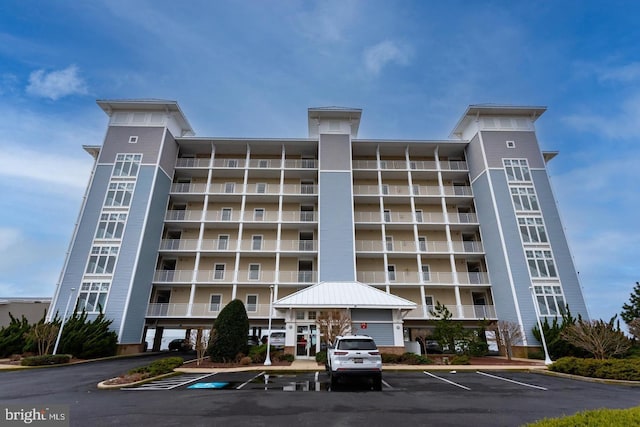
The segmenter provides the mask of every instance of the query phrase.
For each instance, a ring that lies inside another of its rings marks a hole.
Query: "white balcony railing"
[[[199,221],[202,215],[202,211],[198,210],[167,210],[165,217],[165,221]]]
[[[178,158],[176,162],[176,168],[208,168],[210,164],[210,158]]]
[[[207,183],[172,183],[170,192],[175,193],[192,193],[205,194],[207,187]]]
[[[202,303],[195,303],[191,304],[185,303],[150,303],[147,308],[146,317],[216,317],[223,308],[221,305]],[[268,317],[269,311],[269,304],[257,304],[254,306],[247,306],[247,315],[251,318]],[[277,315],[274,310],[274,315]]]
[[[197,249],[198,245],[198,239],[162,239],[160,246],[160,251],[193,251]]]
[[[497,318],[494,305],[462,305],[458,306],[454,305],[444,305],[451,313],[454,320],[472,320],[493,319]],[[434,306],[418,305],[415,309],[410,311],[405,317],[405,319],[433,319],[435,318],[432,313]]]

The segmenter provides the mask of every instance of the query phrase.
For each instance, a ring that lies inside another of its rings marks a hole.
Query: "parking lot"
[[[359,392],[371,391],[371,384],[366,381],[355,381],[342,385],[334,390],[330,388],[328,375],[323,370],[314,372],[291,372],[285,373],[263,372],[232,372],[205,374],[185,374],[157,380],[136,387],[122,388],[131,391],[158,390],[212,390],[222,392],[226,390],[235,390],[275,392],[340,392],[344,391]],[[543,393],[554,389],[554,382],[560,382],[564,380],[526,372],[440,371],[416,372],[385,372],[383,376],[383,392],[405,391],[447,393],[454,390],[460,393],[469,392],[506,393],[529,392],[533,391]]]

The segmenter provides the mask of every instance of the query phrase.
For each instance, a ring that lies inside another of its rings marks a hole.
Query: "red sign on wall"
[[[361,323],[360,325],[360,329],[367,329],[367,323]]]

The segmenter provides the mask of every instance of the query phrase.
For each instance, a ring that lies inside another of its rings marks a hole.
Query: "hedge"
[[[133,369],[128,372],[130,374],[141,373],[146,374],[151,377],[152,376],[156,376],[172,372],[174,368],[181,366],[183,363],[183,359],[180,357],[169,357],[167,358],[159,359],[145,366]]]
[[[47,355],[27,357],[21,360],[21,366],[40,366],[62,364],[68,363],[71,359],[71,355],[61,354],[56,355]]]
[[[606,379],[640,381],[640,360],[636,359],[607,359],[603,360],[593,359],[584,359],[573,357],[565,357],[558,360],[548,367],[551,371],[581,376]]]
[[[581,412],[568,417],[544,419],[540,421],[526,425],[525,427],[588,427],[595,426],[622,427],[635,426],[640,425],[640,407],[626,409],[601,409]]]

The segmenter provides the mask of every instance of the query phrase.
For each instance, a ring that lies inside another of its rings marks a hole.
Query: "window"
[[[225,264],[215,264],[214,269],[214,280],[224,280],[225,272]]]
[[[228,159],[226,163],[227,167],[235,168],[238,167],[238,160],[236,159]]]
[[[423,222],[423,211],[421,210],[416,210],[415,212],[415,216],[416,222]]]
[[[253,235],[252,238],[252,250],[261,250],[262,248],[263,237],[260,235]]]
[[[315,168],[315,159],[302,159],[301,162],[301,167],[304,168]]]
[[[386,169],[387,167],[387,161],[380,160],[380,169]]]
[[[314,194],[314,182],[312,181],[301,181],[301,194]]]
[[[506,144],[507,148],[515,148],[515,141],[509,140],[510,141],[506,141]]]
[[[535,211],[539,210],[539,208],[536,195],[533,187],[513,187],[509,190],[511,191],[512,198],[516,211]]]
[[[547,238],[542,218],[538,217],[518,217],[518,222],[523,243],[547,243]]]
[[[412,188],[413,195],[420,195],[420,185],[413,185]]]
[[[119,249],[117,246],[93,246],[91,252],[86,271],[87,274],[112,274],[113,272]]]
[[[386,236],[386,250],[389,251],[393,251],[393,237],[391,236]]]
[[[129,143],[132,143],[133,144],[138,142],[138,136],[130,136],[129,139]]]
[[[314,206],[300,206],[300,220],[303,222],[307,222],[314,221],[315,217]]]
[[[117,177],[136,177],[138,172],[139,167],[142,158],[142,154],[117,154],[112,176]]]
[[[209,311],[214,312],[220,311],[221,309],[221,295],[217,294],[215,294],[210,296],[210,300]]]
[[[77,310],[80,311],[85,310],[90,313],[104,311],[106,300],[110,286],[110,282],[83,282],[80,289],[78,297]]]
[[[109,186],[105,203],[105,206],[125,207],[130,205],[132,195],[134,188],[134,183],[130,182],[111,182]]]
[[[222,211],[221,220],[224,221],[230,221],[232,216],[232,208],[223,208]]]
[[[428,312],[430,313],[433,311],[434,307],[434,300],[433,296],[429,295],[425,295],[425,305]]]
[[[555,285],[543,285],[541,286],[534,286],[534,293],[535,293],[539,311],[541,316],[556,316],[565,314],[566,310],[566,304],[562,292],[562,287]]]
[[[430,269],[429,265],[427,265],[423,264],[421,268],[422,272],[422,280],[425,282],[429,282],[430,280]]]
[[[308,321],[309,320],[315,320],[317,317],[316,311],[309,311],[307,314]]]
[[[249,270],[248,279],[251,280],[259,280],[260,278],[260,264],[249,264]]]
[[[246,302],[246,311],[249,312],[257,312],[258,300],[258,296],[256,295],[247,295]]]
[[[382,194],[384,195],[388,195],[389,193],[389,185],[385,184],[384,184],[381,186],[382,190]]]
[[[225,193],[234,193],[235,189],[235,183],[231,182],[227,183],[225,183]]]
[[[388,273],[388,280],[391,281],[395,281],[396,279],[396,269],[395,265],[388,265],[387,269]]]
[[[509,182],[520,182],[531,181],[528,163],[526,159],[503,159],[504,163],[505,169],[507,176]]]
[[[257,208],[255,209],[254,210],[254,215],[253,220],[256,221],[262,221],[264,220],[265,210],[264,208]]]
[[[258,167],[261,168],[267,168],[269,164],[268,160],[259,160],[258,163]]]
[[[218,245],[217,249],[220,250],[226,250],[228,249],[229,239],[229,235],[219,235],[218,238]]]
[[[427,250],[427,240],[425,236],[419,236],[418,239],[418,243],[419,251],[424,252],[428,251]]]
[[[267,184],[265,183],[257,183],[256,186],[256,193],[262,194],[266,193]]]
[[[95,238],[98,239],[121,239],[122,237],[127,217],[127,213],[105,213],[101,215]]]
[[[526,250],[526,257],[528,262],[530,273],[533,278],[538,278],[557,277],[554,263],[551,251],[545,250]]]
[[[390,210],[386,209],[384,211],[384,222],[391,222],[391,214]]]

